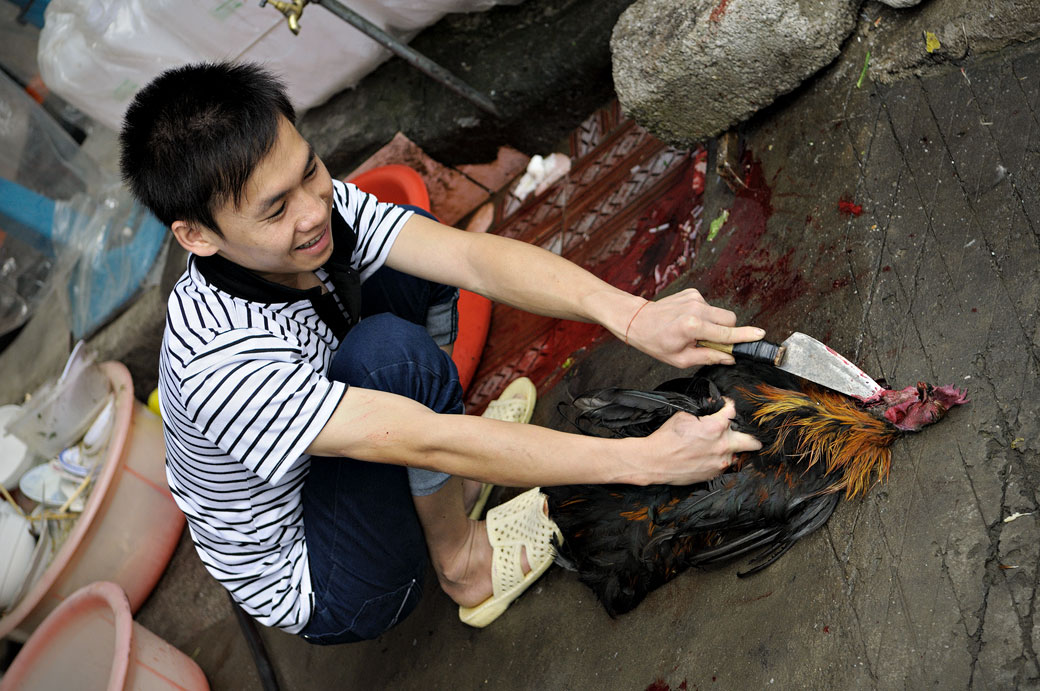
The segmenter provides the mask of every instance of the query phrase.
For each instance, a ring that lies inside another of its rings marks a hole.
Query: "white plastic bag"
[[[392,54],[320,5],[307,5],[302,17],[300,36],[291,34],[282,15],[270,7],[260,8],[258,2],[229,2],[225,0],[52,0],[47,8],[38,46],[38,62],[43,80],[51,90],[107,127],[119,131],[126,107],[139,88],[170,67],[203,60],[241,59],[265,63],[286,80],[291,101],[302,111],[321,103],[336,93],[355,84]],[[449,12],[485,10],[498,2],[514,5],[521,0],[344,0],[345,5],[391,34],[405,41]]]

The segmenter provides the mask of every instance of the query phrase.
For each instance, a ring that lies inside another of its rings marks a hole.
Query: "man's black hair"
[[[120,139],[122,176],[136,197],[168,226],[177,220],[203,225],[220,234],[213,212],[228,201],[240,204],[246,182],[262,159],[272,148],[278,135],[279,115],[295,123],[295,112],[287,96],[283,82],[258,64],[224,62],[191,64],[166,71],[139,91],[126,112]]]

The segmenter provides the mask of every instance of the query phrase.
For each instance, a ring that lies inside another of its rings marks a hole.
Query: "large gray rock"
[[[800,84],[804,79],[832,61],[853,29],[860,0],[640,0],[624,11],[613,32],[611,43],[615,88],[625,112],[658,138],[685,147],[730,128]]]

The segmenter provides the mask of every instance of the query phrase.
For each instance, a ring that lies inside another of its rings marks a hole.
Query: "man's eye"
[[[268,217],[268,220],[273,220],[277,218],[282,215],[286,208],[286,204],[283,202],[278,208],[272,215]]]
[[[317,167],[316,163],[315,163],[307,170],[305,174],[305,178],[310,178],[316,173]]]

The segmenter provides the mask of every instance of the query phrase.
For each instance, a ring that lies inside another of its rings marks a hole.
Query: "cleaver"
[[[862,399],[868,399],[877,395],[884,389],[855,365],[821,342],[802,333],[795,332],[779,345],[765,340],[732,344],[721,344],[699,340],[698,345],[728,353],[739,359],[748,359],[773,365],[782,370],[847,395]]]

